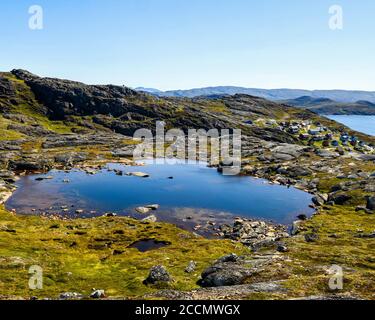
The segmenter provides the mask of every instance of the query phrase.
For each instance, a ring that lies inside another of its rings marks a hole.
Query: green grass
[[[230,112],[228,108],[225,104],[218,102],[210,102],[207,107],[207,110],[210,112],[221,114],[226,114],[230,113]]]
[[[329,288],[328,283],[330,276],[325,271],[333,265],[340,265],[344,270],[344,289],[338,293],[355,295],[374,300],[375,276],[375,245],[373,239],[356,237],[360,234],[373,233],[375,224],[375,216],[360,212],[355,212],[352,207],[335,207],[328,211],[324,211],[305,223],[306,232],[316,232],[319,236],[319,240],[314,243],[307,243],[302,235],[288,240],[289,250],[288,256],[292,259],[288,265],[291,275],[285,285],[298,296],[333,293]]]
[[[52,221],[44,218],[34,217],[15,216],[0,208],[0,258],[2,262],[0,268],[0,291],[3,296],[13,296],[28,297],[32,295],[42,297],[57,297],[61,292],[72,291],[89,294],[93,287],[103,289],[111,296],[135,297],[158,290],[157,288],[145,286],[142,282],[147,276],[150,268],[157,264],[165,265],[175,281],[168,287],[181,290],[188,290],[196,288],[200,272],[218,258],[226,254],[234,252],[240,254],[248,251],[241,245],[222,240],[209,240],[197,237],[170,224],[151,224],[125,218],[103,218],[68,221]],[[172,243],[168,247],[143,253],[127,247],[136,240],[152,238]],[[44,290],[33,291],[28,288],[28,268],[32,265],[40,265],[44,271]],[[194,274],[185,274],[184,269],[191,260],[196,260],[199,266]],[[19,257],[23,264],[16,266],[12,257]],[[114,250],[124,251],[122,255],[113,255]],[[104,247],[106,243],[111,243],[111,247]],[[97,249],[89,249],[97,244]]]
[[[11,113],[20,114],[29,117],[32,122],[36,123],[53,132],[61,134],[67,134],[72,133],[72,129],[77,128],[81,128],[77,125],[78,124],[60,121],[52,121],[45,115],[43,107],[37,101],[33,93],[23,80],[18,79],[10,73],[1,73],[0,76],[9,79],[14,85],[16,93],[15,99],[18,104],[10,104],[4,99],[1,101],[7,106]],[[20,138],[15,133],[7,129],[2,125],[2,121],[0,118],[0,127],[1,139],[6,140],[10,137],[11,138],[8,140]],[[7,124],[12,123],[12,121],[8,121]],[[30,123],[26,123],[25,125],[30,125]]]
[[[8,127],[8,125],[12,122],[6,119],[4,119],[0,114],[0,141],[7,141],[16,140],[20,139],[24,137],[24,135],[14,130],[9,130]]]

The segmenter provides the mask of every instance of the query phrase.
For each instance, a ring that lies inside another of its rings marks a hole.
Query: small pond
[[[299,214],[311,215],[314,211],[309,207],[312,195],[296,189],[278,185],[272,185],[264,180],[241,176],[224,176],[202,163],[186,164],[180,162],[174,165],[157,164],[151,161],[145,166],[126,166],[119,164],[111,164],[94,174],[88,174],[81,170],[75,169],[68,172],[53,170],[45,174],[23,176],[17,183],[18,188],[6,204],[7,209],[15,209],[17,213],[26,214],[60,215],[71,217],[93,217],[111,213],[142,219],[153,214],[160,221],[170,222],[190,230],[198,224],[212,226],[233,221],[233,218],[239,216],[266,220],[284,224],[291,224]],[[138,213],[136,208],[145,206],[158,203],[159,208],[146,213]],[[140,171],[150,175],[146,178],[125,175],[127,173]],[[122,170],[123,175],[116,174],[116,170]]]
[[[145,252],[153,250],[156,250],[167,246],[171,244],[170,243],[153,239],[144,239],[146,240],[142,240],[135,242],[128,247],[129,248],[134,248],[141,252]]]

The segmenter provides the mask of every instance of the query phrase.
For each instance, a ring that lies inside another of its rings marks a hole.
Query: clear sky
[[[142,86],[163,89],[184,89],[207,86],[228,85],[263,88],[346,89],[375,90],[375,0],[369,0],[131,0],[0,0],[0,70],[7,71],[16,68],[23,68],[40,75],[66,78],[93,84],[119,84],[133,87]],[[28,8],[35,3],[44,9],[44,24],[42,30],[30,30]],[[329,28],[329,7],[336,4],[341,5],[344,13],[344,29],[334,31]]]

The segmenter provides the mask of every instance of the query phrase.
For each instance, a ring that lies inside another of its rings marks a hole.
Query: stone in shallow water
[[[145,214],[152,210],[153,209],[151,209],[147,207],[138,207],[135,209],[138,213],[143,214]]]
[[[157,222],[157,217],[155,215],[151,215],[141,220],[144,222],[149,222],[153,223]]]
[[[149,174],[141,172],[129,172],[131,173],[127,173],[127,175],[132,176],[145,178],[149,177]]]
[[[106,213],[102,216],[107,217],[115,217],[118,215],[115,213]]]
[[[36,181],[51,180],[53,179],[53,176],[48,176],[46,177],[39,177],[35,179]]]
[[[308,219],[308,218],[305,214],[301,214],[297,216],[298,219],[304,221]]]
[[[153,204],[151,205],[147,205],[146,208],[153,210],[158,210],[160,206],[157,204]]]

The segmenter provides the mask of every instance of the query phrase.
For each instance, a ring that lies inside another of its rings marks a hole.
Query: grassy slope
[[[151,224],[125,218],[106,218],[65,221],[53,221],[36,217],[15,216],[0,208],[0,289],[1,295],[27,297],[33,295],[49,297],[57,297],[60,292],[72,291],[90,295],[92,287],[103,288],[110,296],[135,297],[158,289],[145,286],[141,283],[147,276],[150,268],[156,264],[164,264],[176,281],[169,287],[187,290],[197,287],[196,282],[201,271],[216,259],[229,252],[243,253],[247,250],[240,245],[227,241],[207,240],[188,233],[168,224]],[[136,241],[150,238],[171,242],[170,246],[157,250],[142,253],[135,249],[127,249],[129,245]],[[35,264],[42,267],[44,271],[44,290],[33,291],[28,289],[28,267]],[[197,273],[187,274],[183,271],[191,259],[198,262]],[[113,255],[114,250],[124,251],[119,255]],[[111,243],[110,247],[105,245]]]
[[[0,99],[0,101],[9,111],[9,113],[20,114],[28,117],[30,119],[24,125],[38,124],[46,129],[59,134],[67,134],[72,133],[72,129],[83,129],[75,123],[64,121],[51,121],[46,115],[42,106],[37,102],[33,93],[23,80],[17,79],[12,73],[0,73],[0,77],[10,80],[14,86],[16,93],[15,99],[18,104],[12,104],[6,99]],[[25,136],[13,130],[7,130],[7,126],[14,123],[13,121],[3,118],[0,114],[0,140],[15,140]]]
[[[290,251],[289,256],[294,259],[287,265],[290,273],[290,277],[285,285],[298,295],[318,295],[330,293],[328,283],[330,276],[326,271],[333,265],[341,266],[344,270],[344,290],[338,293],[343,294],[349,294],[369,299],[375,299],[374,291],[375,285],[375,246],[374,239],[356,237],[361,234],[373,233],[375,224],[375,216],[366,214],[362,212],[355,212],[352,207],[338,207],[323,211],[305,224],[306,232],[315,231],[319,236],[319,240],[314,243],[307,243],[301,235],[288,240]]]

